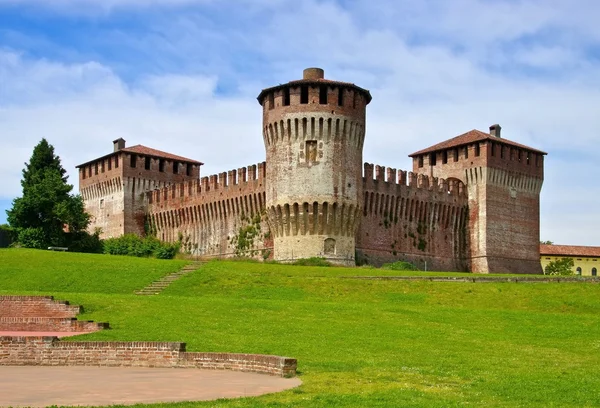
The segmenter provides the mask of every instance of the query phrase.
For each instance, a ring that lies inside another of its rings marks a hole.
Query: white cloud
[[[113,138],[124,137],[130,145],[139,143],[206,162],[204,175],[240,167],[265,158],[260,129],[261,109],[254,98],[261,88],[299,78],[303,67],[318,65],[324,67],[328,78],[354,82],[370,90],[374,98],[369,108],[364,160],[410,170],[407,154],[474,128],[485,130],[491,123],[501,123],[505,137],[549,152],[542,198],[542,238],[569,244],[599,245],[600,220],[593,202],[600,200],[600,188],[595,175],[600,170],[588,150],[598,140],[600,95],[599,61],[586,57],[586,46],[600,39],[595,21],[587,15],[600,8],[595,2],[580,1],[588,6],[587,12],[561,1],[485,2],[475,0],[406,2],[382,1],[374,8],[372,2],[356,1],[343,8],[335,2],[255,2],[243,0],[260,19],[251,30],[228,25],[218,30],[204,24],[206,17],[199,11],[152,20],[152,36],[144,32],[135,37],[123,30],[118,39],[164,60],[164,71],[150,75],[140,74],[127,82],[109,61],[71,63],[26,57],[14,52],[0,51],[0,78],[6,79],[0,91],[0,125],[4,160],[0,162],[1,190],[8,199],[19,193],[20,169],[41,136],[54,144],[70,174],[75,175],[73,166],[110,151]],[[224,77],[241,77],[226,97],[216,91]],[[155,6],[157,2],[111,1],[107,5]],[[186,67],[175,71],[169,63],[174,58]],[[254,58],[268,62],[253,67]],[[522,68],[542,71],[534,76]],[[565,159],[564,150],[577,159]],[[69,0],[52,4],[69,5]]]

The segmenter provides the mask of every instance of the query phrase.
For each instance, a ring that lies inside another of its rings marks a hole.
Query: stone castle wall
[[[159,239],[169,242],[174,242],[181,239],[184,251],[194,256],[212,257],[252,256],[265,259],[271,256],[273,244],[266,218],[265,193],[265,180],[266,162],[214,175],[197,180],[189,181],[153,191],[147,194],[147,210],[148,221]]]
[[[468,212],[466,188],[463,183],[453,180],[449,181],[385,167],[365,163],[363,183],[364,198],[356,248],[359,261],[375,265],[400,260],[404,260],[412,262],[421,269],[466,271],[468,267],[467,257],[468,253]]]

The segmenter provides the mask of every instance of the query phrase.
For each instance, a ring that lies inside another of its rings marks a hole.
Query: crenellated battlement
[[[408,171],[398,170],[394,168],[376,165],[368,163],[364,163],[363,172],[363,186],[364,190],[375,191],[388,191],[391,189],[406,188],[424,190],[439,193],[446,193],[452,196],[467,198],[467,193],[466,188],[464,183],[457,179],[451,179],[447,180],[442,178],[433,177]]]
[[[199,180],[193,180],[171,185],[152,191],[148,193],[148,200],[150,205],[156,207],[161,207],[175,200],[179,201],[190,198],[205,201],[217,200],[225,198],[230,198],[231,195],[238,195],[243,191],[254,191],[258,187],[263,186],[266,174],[266,162],[262,162],[257,164],[212,175],[203,177]]]

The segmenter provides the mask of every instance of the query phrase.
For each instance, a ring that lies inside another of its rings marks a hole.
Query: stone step
[[[181,269],[158,280],[150,284],[146,287],[140,290],[135,292],[135,294],[140,295],[156,295],[158,294],[167,287],[173,282],[185,275],[191,272],[198,270],[205,262],[196,262],[185,266]]]

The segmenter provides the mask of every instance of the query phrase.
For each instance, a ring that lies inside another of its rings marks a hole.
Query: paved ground
[[[0,331],[0,336],[30,337],[48,336],[59,337],[64,337],[80,335],[90,333],[88,332],[48,332],[30,331],[32,332],[24,331]]]
[[[190,369],[81,367],[0,366],[0,406],[21,406],[42,407],[52,405],[104,405],[207,400],[253,396],[276,392],[295,387],[302,383],[298,378],[288,379],[259,374],[209,370]]]

